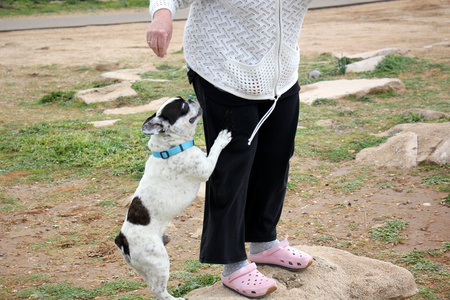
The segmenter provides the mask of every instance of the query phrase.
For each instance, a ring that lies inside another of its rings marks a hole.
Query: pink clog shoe
[[[258,264],[273,265],[282,267],[288,269],[292,271],[297,271],[308,268],[312,264],[313,258],[308,254],[296,249],[289,246],[289,243],[286,238],[277,245],[267,250],[257,254],[249,254],[249,260],[253,262]]]
[[[224,286],[238,293],[239,294],[248,298],[260,298],[264,296],[269,294],[277,289],[276,282],[272,279],[265,276],[257,270],[257,266],[253,263],[252,263],[225,277],[221,275],[222,282]]]

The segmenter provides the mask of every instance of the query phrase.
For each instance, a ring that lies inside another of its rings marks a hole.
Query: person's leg
[[[314,259],[308,254],[290,246],[287,239],[280,242],[276,239],[276,227],[280,217],[285,197],[289,171],[289,160],[294,153],[295,141],[299,109],[298,91],[294,93],[290,93],[280,100],[275,109],[261,128],[258,137],[258,147],[254,162],[250,180],[245,219],[246,223],[246,241],[251,242],[249,260],[256,263],[274,265],[294,271],[298,271],[309,267]],[[260,113],[265,113],[265,109]]]
[[[250,177],[249,188],[245,216],[246,242],[257,242],[251,246],[251,252],[259,251],[263,251],[277,244],[276,237],[277,239],[276,227],[282,211],[287,185],[289,170],[289,160],[293,155],[295,144],[295,137],[298,123],[299,111],[299,105],[298,86],[296,85],[283,97],[279,99],[274,111],[261,127],[257,137],[257,149]],[[264,114],[270,104],[265,107],[261,107],[261,114]],[[264,245],[263,242],[271,242]]]
[[[200,261],[204,263],[230,264],[246,261],[247,257],[245,249],[245,229],[244,216],[247,194],[247,185],[256,148],[256,144],[248,146],[247,140],[259,120],[258,111],[258,106],[255,102],[243,100],[217,89],[199,76],[196,76],[193,82],[198,100],[202,107],[206,142],[208,150],[212,145],[219,132],[224,129],[231,130],[232,140],[221,153],[215,169],[206,186],[204,221],[200,253]]]

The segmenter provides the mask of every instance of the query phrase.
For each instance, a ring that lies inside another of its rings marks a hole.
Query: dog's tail
[[[129,247],[129,245],[126,237],[121,231],[118,236],[115,239],[115,243],[119,249],[122,253],[125,260],[128,264],[130,263],[131,259]]]

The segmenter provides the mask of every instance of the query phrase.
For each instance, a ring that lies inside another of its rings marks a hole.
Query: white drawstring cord
[[[274,103],[261,119],[256,126],[252,134],[248,140],[248,145],[250,146],[252,142],[252,141],[262,125],[274,110],[278,100],[278,98],[276,98],[275,100],[274,98]]]

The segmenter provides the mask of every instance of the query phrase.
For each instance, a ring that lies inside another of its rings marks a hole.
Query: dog
[[[218,158],[222,150],[232,140],[231,133],[225,129],[220,132],[209,152],[208,156],[198,147],[193,146],[193,138],[197,124],[202,115],[202,110],[197,103],[191,100],[185,100],[180,97],[174,97],[164,102],[154,115],[148,118],[142,125],[142,132],[146,135],[152,135],[147,145],[153,153],[146,163],[144,173],[135,192],[124,222],[119,234],[115,239],[115,243],[123,255],[125,262],[135,270],[148,284],[159,300],[184,299],[172,297],[167,291],[170,264],[165,245],[169,240],[165,233],[166,228],[171,220],[191,204],[197,195],[201,182],[207,181],[214,169]]]

